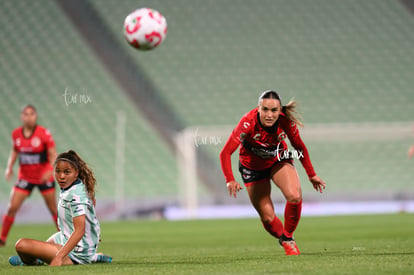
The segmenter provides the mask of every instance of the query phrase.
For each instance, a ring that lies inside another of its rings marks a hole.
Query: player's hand
[[[5,173],[5,177],[8,182],[12,177],[13,175],[13,170],[10,168],[6,168]]]
[[[237,196],[237,192],[241,190],[242,189],[243,189],[239,183],[235,181],[231,181],[227,183],[227,187],[229,191],[230,196],[234,196],[235,199]]]
[[[48,182],[49,182],[49,181],[53,174],[53,171],[49,170],[51,171],[48,171],[44,173],[43,174],[41,178],[41,182],[44,184]]]
[[[63,258],[57,256],[51,261],[50,266],[61,266],[63,262]]]
[[[311,176],[310,180],[313,185],[314,189],[319,192],[322,193],[326,186],[325,182],[323,181],[322,180],[319,176],[316,175],[312,177]]]

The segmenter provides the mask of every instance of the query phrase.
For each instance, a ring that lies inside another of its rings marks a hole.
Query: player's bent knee
[[[15,247],[16,251],[20,252],[24,250],[27,246],[27,240],[29,239],[25,239],[23,238],[21,239],[20,239],[16,242]]]
[[[270,213],[268,214],[264,214],[260,215],[260,218],[263,223],[271,223],[273,220],[275,216],[274,213]]]
[[[301,201],[302,199],[302,198],[301,194],[292,194],[287,196],[286,195],[286,200],[291,203],[297,203]]]
[[[270,224],[271,223],[273,219],[267,218],[261,218],[262,223],[265,224]]]

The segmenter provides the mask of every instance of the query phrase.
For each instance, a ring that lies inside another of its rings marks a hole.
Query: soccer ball
[[[135,48],[141,50],[149,50],[153,49],[159,45],[163,42],[166,36],[167,32],[167,22],[164,16],[156,10],[148,8],[142,8],[136,10],[131,13],[125,18],[123,32],[124,30],[124,36],[128,43]]]

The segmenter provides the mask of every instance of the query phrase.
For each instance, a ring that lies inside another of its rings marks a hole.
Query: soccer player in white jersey
[[[46,242],[30,239],[21,239],[14,245],[19,256],[12,256],[9,260],[10,264],[15,265],[36,265],[46,263],[53,266],[80,264],[88,264],[92,262],[112,262],[112,257],[97,253],[98,244],[100,239],[100,225],[95,212],[95,190],[96,180],[92,171],[74,150],[70,150],[58,155],[54,164],[54,171],[55,179],[58,183],[61,189],[58,205],[58,224],[60,231],[51,236]]]

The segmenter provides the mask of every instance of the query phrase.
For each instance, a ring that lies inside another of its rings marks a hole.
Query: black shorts
[[[270,180],[272,173],[273,170],[278,164],[283,163],[288,163],[293,164],[293,160],[291,159],[283,159],[285,160],[278,161],[274,163],[271,167],[263,170],[252,170],[246,167],[239,162],[239,172],[241,173],[242,179],[245,185],[247,186],[266,181]]]
[[[34,187],[38,187],[39,191],[43,194],[45,194],[49,192],[54,192],[55,188],[55,183],[54,181],[48,182],[44,184],[34,184],[22,179],[18,179],[15,184],[14,189],[20,192],[26,193],[26,194],[30,195]]]

